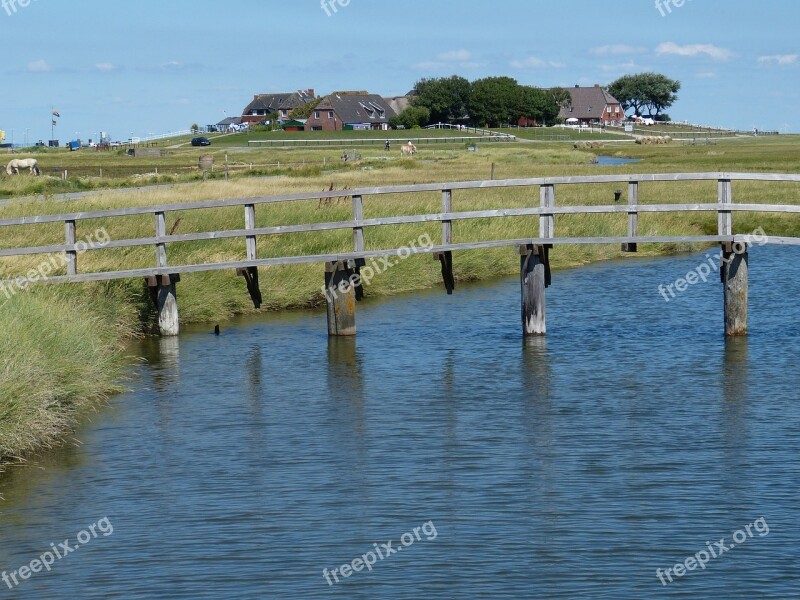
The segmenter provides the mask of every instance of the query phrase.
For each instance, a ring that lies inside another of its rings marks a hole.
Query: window
[[[334,119],[334,111],[328,111],[328,118],[330,119]]]
[[[287,111],[285,110],[281,110],[280,112],[282,117],[286,117],[287,115]]]
[[[319,111],[315,111],[314,116],[315,119],[320,119],[320,113]]]

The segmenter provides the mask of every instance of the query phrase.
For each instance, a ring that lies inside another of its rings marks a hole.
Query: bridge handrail
[[[322,192],[309,192],[265,197],[218,200],[155,206],[145,206],[55,215],[43,215],[0,220],[0,227],[19,226],[63,222],[67,231],[65,243],[46,246],[0,249],[0,257],[66,252],[69,258],[67,275],[48,277],[49,282],[96,281],[150,275],[172,274],[271,265],[338,261],[398,254],[403,249],[365,250],[362,245],[353,252],[257,259],[254,250],[247,260],[195,265],[166,265],[166,245],[170,243],[243,238],[254,243],[259,236],[351,229],[355,232],[368,227],[431,222],[438,222],[449,230],[453,221],[484,218],[540,216],[540,237],[460,243],[453,243],[449,235],[443,238],[443,243],[426,251],[438,252],[535,244],[640,243],[679,242],[706,243],[742,241],[746,238],[733,234],[733,212],[761,212],[800,213],[800,205],[733,203],[731,183],[735,181],[800,182],[800,174],[744,173],[719,173],[675,173],[557,177],[401,185]],[[361,207],[364,197],[422,192],[439,192],[447,199],[442,212],[365,219],[356,210],[352,220],[255,228],[255,206],[263,204],[348,197]],[[718,235],[690,236],[639,236],[637,232],[638,214],[644,213],[716,211],[719,215]],[[540,186],[542,205],[518,208],[464,211],[455,212],[450,209],[453,190],[495,189],[521,186]],[[102,244],[76,243],[76,221],[109,218],[147,214],[156,216],[155,235],[136,239],[112,240]],[[245,228],[174,235],[166,235],[165,226],[167,212],[209,209],[242,205],[245,209]],[[77,274],[77,251],[139,247],[154,246],[163,260],[151,268]],[[719,193],[717,202],[669,204],[639,204],[638,199],[639,183],[669,181],[718,181]],[[596,214],[628,214],[629,225],[628,236],[569,238],[556,238],[553,227],[554,215]],[[630,186],[628,203],[611,205],[555,206],[555,185],[598,184],[626,183]],[[800,244],[800,238],[770,238],[771,243]],[[29,280],[19,278],[2,284]]]

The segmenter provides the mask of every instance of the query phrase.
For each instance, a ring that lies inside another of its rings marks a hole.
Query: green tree
[[[606,90],[620,102],[625,110],[633,109],[636,115],[641,115],[644,108],[648,110],[649,116],[656,117],[665,109],[670,107],[678,98],[677,94],[681,87],[680,82],[656,73],[643,73],[632,75],[626,75],[613,82]]]
[[[519,86],[518,95],[517,117],[511,121],[516,121],[521,117],[525,117],[529,119],[535,119],[537,123],[546,124],[553,124],[557,118],[561,107],[555,100],[560,97],[551,90],[546,91],[535,87],[527,86]]]
[[[191,132],[194,133],[198,133],[199,131],[199,126],[197,123],[193,123],[190,128]]]
[[[456,75],[446,78],[430,78],[422,79],[416,83],[413,94],[412,105],[418,107],[423,107],[428,109],[430,113],[429,118],[430,122],[448,122],[466,117],[471,86],[468,80]]]
[[[495,127],[501,124],[516,122],[522,114],[523,96],[521,87],[514,78],[507,77],[490,77],[473,81],[468,107],[470,119],[475,125]]]
[[[291,119],[308,119],[311,115],[314,110],[319,105],[323,98],[320,97],[301,105],[291,111],[290,115],[289,115]]]
[[[404,110],[398,115],[390,118],[389,123],[392,127],[397,128],[402,125],[405,129],[411,129],[415,127],[422,127],[428,124],[430,120],[430,112],[428,108],[421,106],[410,106]]]

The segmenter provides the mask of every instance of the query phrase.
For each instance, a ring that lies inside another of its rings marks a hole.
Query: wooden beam
[[[327,314],[328,330],[329,336],[349,336],[356,335],[355,309],[356,305],[355,288],[350,277],[352,271],[348,269],[339,261],[331,261],[326,264],[325,275],[325,294]]]
[[[525,254],[520,257],[521,305],[521,311],[523,335],[528,336],[546,336],[546,301],[545,297],[546,283],[546,258],[547,248],[543,246],[527,245]]]

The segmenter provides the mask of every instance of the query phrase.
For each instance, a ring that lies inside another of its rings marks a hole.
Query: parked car
[[[210,146],[211,142],[208,138],[204,137],[196,137],[191,140],[191,145],[194,146]]]

